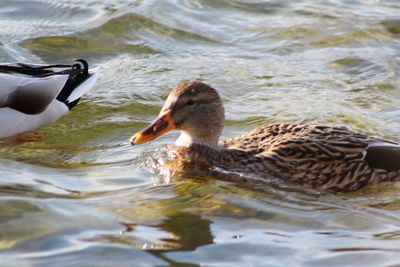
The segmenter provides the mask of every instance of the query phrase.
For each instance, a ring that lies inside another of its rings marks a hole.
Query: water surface
[[[277,186],[249,186],[195,177],[174,178],[154,168],[154,163],[163,158],[165,145],[174,141],[176,134],[169,134],[150,144],[132,147],[128,143],[129,136],[153,120],[170,90],[184,79],[205,81],[220,91],[225,105],[226,121],[223,138],[239,135],[263,123],[282,122],[301,122],[345,126],[354,130],[395,140],[400,140],[400,2],[393,0],[343,1],[238,1],[224,0],[160,1],[105,0],[99,1],[57,0],[2,0],[0,4],[0,62],[68,62],[77,58],[86,58],[93,66],[100,66],[101,76],[96,86],[67,117],[40,130],[41,140],[17,145],[10,139],[0,140],[0,266],[152,266],[400,266],[400,185],[393,183],[370,187],[358,193],[333,195],[307,191],[281,181]]]

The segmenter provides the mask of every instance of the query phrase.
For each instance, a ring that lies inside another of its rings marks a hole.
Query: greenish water
[[[224,101],[227,119],[223,138],[239,135],[263,123],[278,122],[302,122],[345,126],[358,131],[400,141],[400,2],[395,0],[289,1],[233,1],[223,0],[163,1],[101,0],[93,1],[63,0],[0,0],[0,62],[68,62],[76,58],[86,58],[92,65],[100,67],[101,76],[96,86],[68,116],[40,130],[41,141],[17,145],[8,139],[0,141],[0,266],[196,266],[400,266],[400,184],[384,184],[355,193],[335,195],[305,191],[282,182],[277,186],[247,186],[208,179],[170,177],[154,168],[154,162],[163,157],[163,147],[175,140],[177,134],[169,134],[150,144],[132,147],[127,143],[130,136],[153,120],[171,89],[182,80],[203,80],[218,89]]]

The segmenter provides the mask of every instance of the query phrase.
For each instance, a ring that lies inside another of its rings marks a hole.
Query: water
[[[94,66],[100,66],[101,76],[97,84],[74,111],[56,123],[39,130],[41,140],[17,145],[10,139],[0,140],[0,266],[9,266],[193,266],[400,266],[400,185],[393,183],[379,185],[351,194],[320,194],[280,182],[278,186],[250,186],[194,177],[170,177],[152,165],[164,155],[163,147],[175,140],[178,134],[169,134],[152,143],[133,147],[128,144],[129,137],[154,119],[170,90],[180,81],[197,79],[209,83],[221,93],[226,108],[226,125],[222,138],[238,135],[263,123],[280,122],[300,122],[346,126],[354,130],[395,140],[400,140],[400,4],[397,0],[338,1],[236,1],[226,0],[160,1],[105,0],[99,1],[57,0],[2,0],[0,4],[0,62],[68,62],[76,58],[85,58]]]

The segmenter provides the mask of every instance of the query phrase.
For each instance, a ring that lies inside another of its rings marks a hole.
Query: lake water
[[[130,136],[153,120],[171,89],[182,80],[201,80],[218,89],[225,103],[226,121],[223,138],[239,135],[261,124],[276,122],[299,122],[345,126],[354,130],[400,141],[400,2],[396,0],[267,1],[223,0],[140,0],[0,0],[0,62],[68,62],[77,58],[84,58],[101,71],[101,77],[93,89],[69,115],[39,131],[40,141],[16,144],[9,139],[0,140],[0,266],[349,266],[400,266],[400,185],[395,183],[384,184],[349,194],[323,194],[295,187],[282,181],[276,186],[247,186],[206,178],[172,177],[154,167],[156,162],[164,157],[164,147],[176,139],[177,133],[164,136],[153,143],[133,147],[127,142]]]

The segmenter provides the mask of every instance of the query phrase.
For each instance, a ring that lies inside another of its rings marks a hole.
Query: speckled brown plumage
[[[252,155],[253,161],[248,162],[247,167],[258,173],[263,173],[264,168],[272,169],[274,174],[285,179],[319,190],[348,191],[358,190],[368,184],[393,180],[400,177],[400,171],[389,171],[382,169],[372,168],[370,163],[364,160],[369,144],[375,140],[364,135],[352,132],[346,129],[333,127],[308,125],[288,124],[275,124],[255,129],[240,137],[225,141],[220,144],[228,154],[231,150],[244,151]]]
[[[343,128],[324,126],[292,124],[271,124],[254,129],[244,135],[214,144],[206,138],[200,139],[205,134],[199,135],[195,141],[190,139],[184,146],[175,148],[173,155],[179,162],[179,168],[186,173],[215,175],[215,168],[225,171],[266,178],[274,176],[311,188],[322,191],[337,191],[346,192],[361,189],[367,185],[385,181],[392,181],[400,179],[400,147],[398,143],[370,137]],[[207,127],[212,128],[214,124],[209,122],[210,116],[201,118],[206,108],[209,115],[211,105],[199,105],[191,110],[183,105],[188,97],[181,99],[182,96],[188,95],[189,90],[195,88],[197,92],[189,94],[192,101],[199,99],[213,101],[218,104],[220,100],[207,93],[211,87],[204,85],[204,92],[202,83],[186,83],[174,89],[180,93],[175,95],[173,91],[169,97],[169,104],[164,106],[163,110],[177,110],[180,114],[178,119],[191,127],[185,128],[176,128],[184,132],[188,129],[192,132],[197,129],[203,131]],[[192,119],[195,113],[198,117]],[[209,133],[214,134],[211,128]],[[213,94],[217,92],[212,89]]]
[[[367,185],[381,182],[398,180],[400,176],[400,170],[389,171],[382,168],[374,168],[365,158],[369,144],[381,140],[369,138],[365,135],[354,133],[346,129],[334,127],[292,124],[275,124],[257,128],[242,136],[220,142],[220,147],[212,147],[196,144],[183,148],[177,148],[175,154],[180,163],[180,168],[187,173],[193,171],[198,174],[200,169],[203,175],[217,167],[230,172],[237,172],[265,177],[275,176],[314,189],[321,191],[347,192],[361,189]]]

